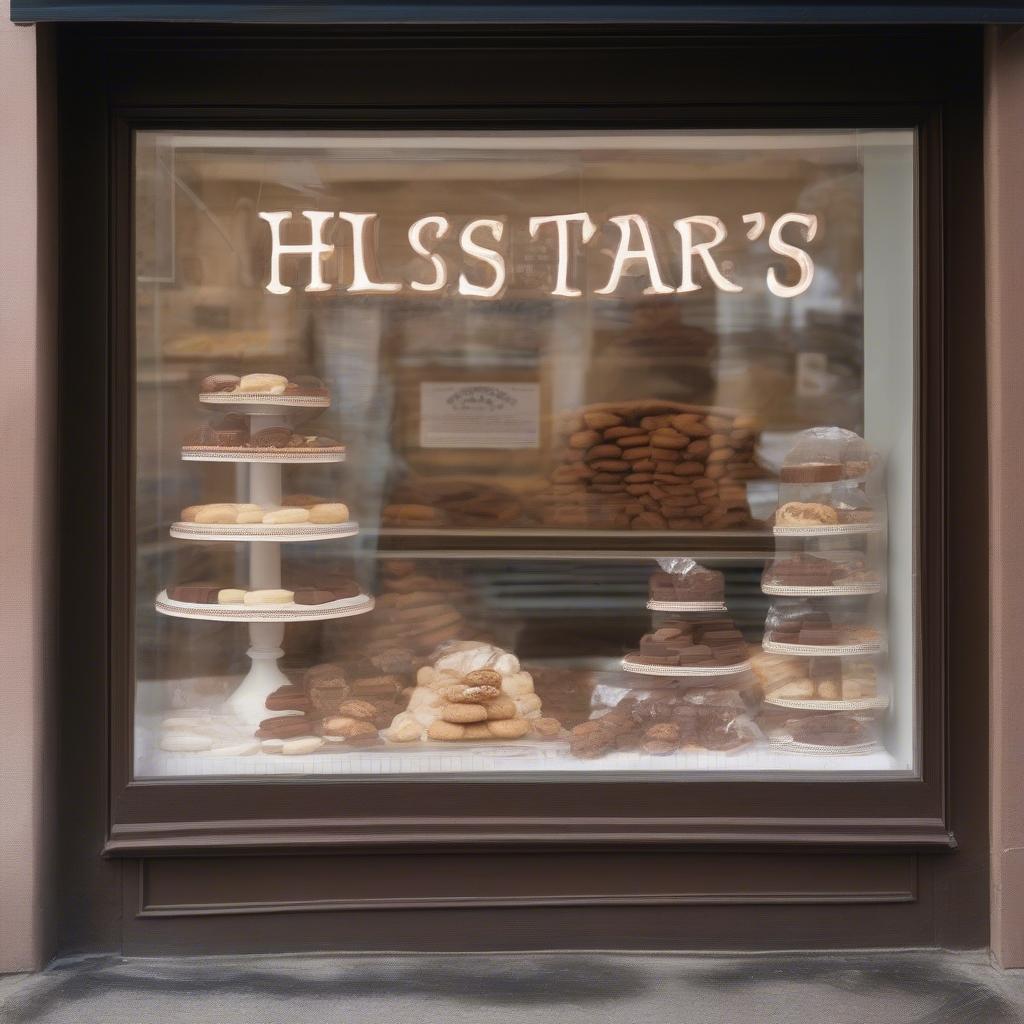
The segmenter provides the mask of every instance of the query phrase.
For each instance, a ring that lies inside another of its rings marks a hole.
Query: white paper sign
[[[537,448],[539,444],[539,420],[540,408],[539,385],[534,383],[444,382],[423,382],[420,386],[420,446],[426,448]]]

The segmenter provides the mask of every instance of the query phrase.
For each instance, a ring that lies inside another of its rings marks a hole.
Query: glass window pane
[[[158,133],[136,135],[136,772],[138,776],[534,773],[538,781],[565,772],[677,773],[682,777],[858,774],[870,780],[917,772],[916,428],[916,139],[911,131],[538,133]]]

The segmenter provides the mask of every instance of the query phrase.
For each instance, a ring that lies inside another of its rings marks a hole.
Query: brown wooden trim
[[[685,849],[696,846],[728,847],[754,843],[766,846],[870,846],[955,849],[957,844],[941,819],[742,819],[564,819],[556,825],[550,818],[518,819],[501,818],[449,820],[381,817],[361,821],[350,819],[319,819],[285,822],[278,819],[231,822],[150,823],[139,826],[114,826],[103,853],[116,856],[191,851],[250,852],[262,849],[367,848],[419,850],[442,846],[446,848],[592,849],[610,846],[625,850],[645,848]]]
[[[103,845],[112,858],[207,849],[226,855],[242,852],[385,848],[412,854],[420,847],[565,850],[700,847],[949,849],[955,826],[959,850],[953,858],[922,853],[921,909],[890,935],[931,935],[948,895],[959,901],[946,926],[951,946],[976,933],[983,905],[965,871],[984,881],[986,653],[983,303],[981,295],[977,37],[976,32],[622,33],[612,40],[597,32],[488,34],[484,31],[363,33],[109,28],[62,29],[62,262],[61,389],[63,576],[61,767],[67,875],[94,891],[103,875],[94,864]],[[130,593],[132,436],[130,313],[130,130],[136,126],[495,127],[511,128],[920,126],[922,159],[920,480],[922,597],[922,778],[881,781],[689,780],[600,778],[196,780],[132,781],[130,748],[132,704]],[[673,102],[704,80],[717,90],[701,108]],[[502,74],[526,53],[536,54],[529,81]],[[484,68],[487,85],[468,106],[464,84]],[[375,75],[382,59],[402,74]],[[494,822],[495,793],[507,818]]]

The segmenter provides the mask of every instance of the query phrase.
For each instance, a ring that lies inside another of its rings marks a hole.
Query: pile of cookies
[[[289,505],[288,499],[284,499],[280,508],[248,503],[214,503],[189,506],[181,511],[181,521],[202,524],[249,525],[253,524],[282,525],[307,524],[345,524],[349,518],[349,508],[341,502],[318,502],[302,507]]]
[[[301,397],[316,397],[325,398],[329,396],[329,391],[324,381],[312,375],[300,375],[290,379],[282,375],[269,373],[251,373],[240,376],[224,373],[218,373],[205,376],[199,384],[199,394],[212,394],[216,393],[266,395]]]
[[[462,609],[468,601],[466,587],[459,579],[421,568],[422,564],[411,560],[391,559],[379,562],[379,575],[376,587],[376,607],[372,613],[358,624],[358,635],[352,638],[361,651],[370,653],[397,646],[407,647],[421,655],[430,654],[439,643],[467,636],[467,623]]]
[[[578,758],[592,759],[617,751],[637,751],[648,754],[663,755],[685,750],[706,750],[731,751],[747,745],[756,737],[756,731],[749,719],[746,703],[738,690],[705,688],[640,697],[629,694],[603,716],[582,723],[571,729],[569,753]]]
[[[520,498],[509,489],[479,480],[453,479],[421,479],[411,478],[402,482],[392,490],[389,503],[383,508],[382,521],[385,526],[425,527],[444,526],[471,528],[498,528],[521,524],[524,510]]]
[[[876,668],[870,660],[858,658],[818,657],[798,657],[758,651],[751,659],[752,669],[767,698],[779,700],[819,700],[828,701],[869,699],[879,696]]]
[[[555,739],[562,733],[558,720],[543,717],[541,701],[534,691],[533,679],[514,655],[487,643],[475,641],[453,641],[440,646],[432,665],[419,668],[407,708],[396,716],[382,735],[394,744],[421,741],[454,742],[480,742],[517,740],[522,738]]]
[[[289,426],[269,426],[250,432],[247,416],[230,413],[217,418],[191,432],[184,440],[183,447],[186,451],[200,452],[209,450],[218,451],[226,449],[312,449],[331,452],[344,452],[344,447],[339,441],[327,436],[294,432]]]
[[[545,526],[572,528],[659,530],[692,530],[741,528],[753,525],[744,481],[764,475],[755,457],[759,426],[752,417],[722,410],[657,400],[594,404],[558,418],[556,464],[550,474],[550,487],[539,497],[539,517]]]

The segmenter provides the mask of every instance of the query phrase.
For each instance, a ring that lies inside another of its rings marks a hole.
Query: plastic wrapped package
[[[701,688],[677,692],[663,691],[646,695],[639,691],[631,692],[607,713],[574,727],[570,736],[570,755],[590,759],[621,751],[631,751],[652,755],[663,755],[690,750],[736,751],[759,739],[761,734],[749,713],[747,702],[738,690],[726,688]]]
[[[674,668],[685,674],[700,674],[703,670],[710,674],[726,670],[739,670],[747,661],[748,647],[741,633],[730,617],[669,618],[641,638],[639,649],[627,655],[623,666],[630,670],[656,669],[665,670],[670,676]]]
[[[769,594],[801,596],[826,595],[867,595],[878,593],[882,588],[881,572],[869,566],[870,557],[867,551],[859,550],[820,548],[813,551],[777,551],[775,556],[766,566],[762,576],[762,590]]]
[[[766,704],[797,707],[820,705],[823,710],[832,705],[885,706],[888,702],[887,691],[880,678],[875,658],[867,656],[845,658],[828,656],[804,657],[762,652],[751,657],[752,671],[762,691]]]
[[[885,518],[882,458],[859,435],[839,427],[817,427],[798,434],[779,471],[779,502],[774,521],[776,532],[864,532],[880,528]]]
[[[866,753],[877,749],[880,735],[879,714],[869,711],[832,712],[798,711],[766,708],[759,720],[770,743],[783,749],[801,752],[827,754]]]
[[[782,598],[773,602],[768,611],[765,625],[764,650],[773,653],[801,655],[837,655],[874,653],[882,649],[883,637],[880,630],[867,622],[865,610],[856,599],[848,599],[840,604],[835,597],[828,601],[820,598]]]
[[[690,607],[697,611],[703,608],[722,608],[724,600],[724,578],[721,572],[703,567],[692,558],[682,557],[657,559],[660,570],[652,574],[649,581],[649,608],[684,606],[680,610]]]
[[[556,739],[561,733],[560,723],[543,716],[541,699],[535,694],[532,676],[523,670],[515,655],[484,642],[448,641],[438,646],[432,657],[433,664],[419,668],[406,710],[396,715],[382,736],[390,742],[400,744],[421,741],[444,743],[506,741],[522,739]]]

